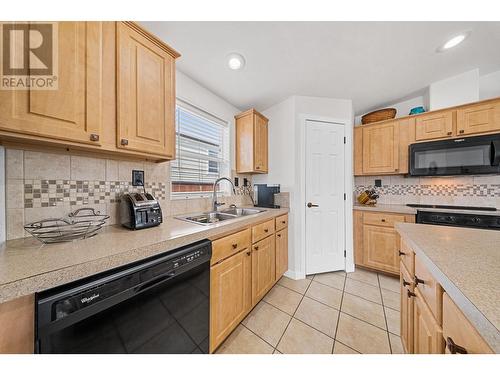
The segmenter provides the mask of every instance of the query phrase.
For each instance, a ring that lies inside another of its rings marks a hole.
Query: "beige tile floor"
[[[399,279],[360,269],[348,274],[342,271],[308,276],[305,280],[293,280],[283,276],[278,282],[218,349],[217,353],[257,354],[286,353],[348,354],[371,353],[398,354],[402,353],[399,324]]]

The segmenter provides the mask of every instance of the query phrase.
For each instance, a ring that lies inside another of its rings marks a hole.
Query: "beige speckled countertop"
[[[266,209],[265,212],[207,226],[183,221],[170,217],[157,227],[136,231],[132,231],[119,226],[111,226],[104,228],[96,237],[72,242],[44,245],[34,238],[28,238],[8,241],[0,247],[0,303],[19,297],[47,289],[117,267],[208,238],[213,238],[249,225],[287,213],[289,209]]]
[[[383,212],[397,213],[408,214],[416,214],[418,210],[424,211],[439,212],[447,212],[472,214],[485,215],[496,215],[500,216],[500,211],[497,207],[497,211],[489,211],[467,210],[452,209],[434,208],[419,208],[409,207],[405,205],[399,204],[378,204],[371,206],[363,205],[355,203],[353,206],[354,210],[372,211]]]
[[[396,229],[443,288],[454,301],[496,353],[500,353],[500,294],[497,289],[500,282],[500,231],[418,224],[402,223],[396,223]]]

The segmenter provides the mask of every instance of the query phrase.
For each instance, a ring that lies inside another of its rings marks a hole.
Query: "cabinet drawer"
[[[446,353],[452,353],[450,354],[460,353],[463,348],[469,354],[489,354],[493,352],[462,312],[445,292],[443,298],[443,334],[446,345]],[[461,347],[461,348],[454,347],[455,344]]]
[[[275,229],[275,221],[276,220],[272,219],[265,222],[255,226],[252,229],[252,242],[254,243],[274,233]]]
[[[438,323],[442,323],[442,296],[443,292],[441,287],[420,260],[418,256],[415,256],[415,271],[414,282],[419,291]]]
[[[288,214],[287,214],[280,216],[275,219],[276,223],[276,231],[278,231],[288,226]]]
[[[394,227],[394,223],[399,222],[405,222],[405,215],[398,215],[385,213],[375,212],[365,212],[363,215],[363,220],[364,224],[375,225],[379,226]]]
[[[211,263],[212,265],[217,263],[221,260],[226,258],[250,246],[250,228],[247,229],[222,238],[212,242],[212,254]]]
[[[404,265],[406,269],[410,274],[412,281],[415,273],[414,263],[415,255],[412,249],[405,243],[403,239],[401,239],[399,253],[401,261]]]

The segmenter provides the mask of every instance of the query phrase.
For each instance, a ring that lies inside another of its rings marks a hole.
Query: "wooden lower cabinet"
[[[30,354],[34,352],[34,334],[35,306],[34,295],[30,295],[0,304],[0,354]]]
[[[442,329],[424,300],[422,295],[416,287],[415,287],[414,306],[413,349],[413,353],[418,354],[440,354],[444,352],[444,345],[442,333]]]
[[[400,326],[401,339],[405,353],[413,353],[413,299],[411,293],[415,292],[411,276],[406,269],[403,263],[401,263],[400,280],[400,296],[401,300],[400,309],[401,313]]]
[[[251,277],[252,255],[250,249],[246,249],[211,267],[210,295],[211,293],[210,306],[210,352],[212,352],[229,334],[239,323],[250,310],[252,301],[252,281]]]
[[[399,236],[394,228],[394,224],[398,222],[415,222],[415,215],[407,215],[383,212],[354,210],[354,256],[356,265],[397,275],[399,275],[400,269],[399,265],[400,259],[399,253],[400,247],[399,241]]]
[[[466,317],[446,293],[443,294],[443,337],[445,341],[446,349],[445,353],[452,354],[492,354],[493,352],[486,342],[482,338]]]
[[[276,269],[275,246],[275,236],[272,235],[256,243],[252,247],[252,305],[256,305],[272,287],[276,279]]]
[[[276,233],[276,269],[275,280],[278,280],[288,269],[288,229],[286,228]]]
[[[251,310],[266,294],[288,269],[288,218],[286,214],[273,219],[268,220],[224,237],[215,239],[212,244],[210,311],[210,353],[214,352]],[[280,230],[275,233],[273,228],[279,223]]]

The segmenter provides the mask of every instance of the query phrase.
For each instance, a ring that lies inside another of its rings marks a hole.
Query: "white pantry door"
[[[306,274],[312,274],[346,269],[344,256],[345,242],[345,205],[344,196],[345,162],[344,125],[307,120],[306,125],[306,179],[305,183],[306,211]]]

